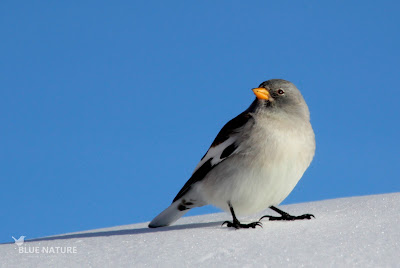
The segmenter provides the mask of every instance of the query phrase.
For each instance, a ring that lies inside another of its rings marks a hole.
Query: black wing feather
[[[246,124],[250,118],[252,118],[251,114],[247,110],[225,124],[216,137],[210,147],[211,148],[216,146],[222,143],[228,139],[233,134],[237,133],[237,130]],[[213,168],[217,166],[220,162],[216,164],[212,165],[211,161],[214,159],[210,158],[200,167],[194,172],[189,180],[185,184],[174,199],[173,202],[179,199],[190,190],[192,185],[197,182],[202,180]],[[229,157],[234,151],[238,146],[234,143],[228,147],[221,153],[220,159]],[[208,154],[206,153],[202,159]]]
[[[234,118],[224,125],[224,126],[220,131],[211,145],[211,147],[217,146],[218,144],[222,143],[229,138],[232,134],[236,133],[237,129],[241,128],[244,124],[248,122],[248,121],[251,117],[250,112],[246,111]]]

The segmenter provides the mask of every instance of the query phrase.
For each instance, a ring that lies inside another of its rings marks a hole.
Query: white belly
[[[243,141],[239,153],[229,158],[214,168],[212,173],[204,179],[203,183],[198,186],[197,192],[201,194],[206,202],[214,205],[224,210],[229,211],[228,202],[230,202],[238,215],[249,214],[255,213],[265,209],[270,206],[277,205],[285,199],[293,189],[311,162],[314,155],[315,147],[314,134],[310,124],[304,128],[287,131],[288,127],[282,128],[286,131],[279,131],[279,126],[274,128],[274,133],[271,133],[262,128],[262,123],[259,128],[255,128],[256,133],[251,135],[253,140],[247,139]],[[258,144],[251,147],[250,144]]]

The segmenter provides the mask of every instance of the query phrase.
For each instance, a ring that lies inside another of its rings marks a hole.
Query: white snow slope
[[[154,229],[147,228],[147,223],[136,224],[43,238],[25,242],[20,247],[13,243],[0,245],[0,267],[233,267],[387,267],[400,267],[400,193],[336,199],[309,203],[281,206],[281,209],[295,215],[310,213],[315,215],[316,219],[289,222],[263,221],[263,228],[238,230],[220,226],[224,220],[231,220],[231,216],[225,213],[221,213],[183,218],[172,226]],[[270,209],[263,213],[242,219],[245,222],[256,220],[265,213],[274,214]],[[66,247],[70,247],[69,254]]]

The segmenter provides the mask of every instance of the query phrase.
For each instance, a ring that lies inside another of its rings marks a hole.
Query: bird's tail
[[[186,213],[190,208],[182,206],[181,204],[181,200],[176,200],[178,201],[173,202],[168,208],[163,211],[150,222],[148,226],[151,228],[155,228],[159,227],[168,226],[175,222],[176,221]]]

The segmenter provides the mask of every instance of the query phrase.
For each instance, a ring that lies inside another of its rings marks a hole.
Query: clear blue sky
[[[168,205],[186,181],[224,123],[246,109],[255,97],[250,89],[271,78],[282,78],[294,82],[302,92],[309,105],[317,141],[317,151],[313,163],[291,195],[285,200],[285,204],[351,196],[396,192],[400,191],[399,123],[400,75],[400,22],[398,1],[279,1],[145,1],[1,1],[0,6],[0,166],[0,242],[12,241],[11,236],[25,235],[29,238],[148,221]],[[209,206],[192,210],[189,215],[219,211]]]

